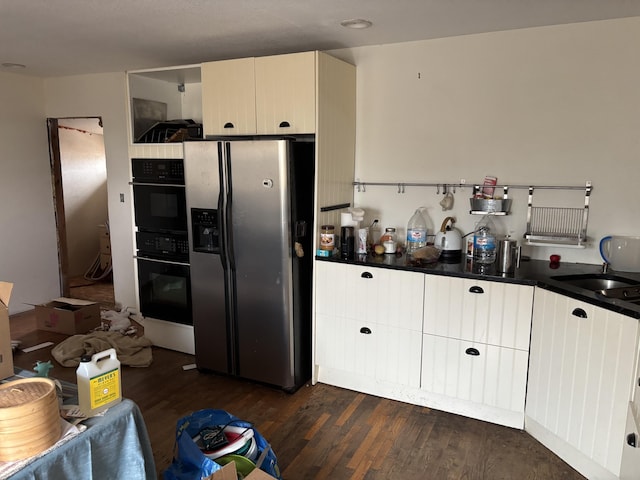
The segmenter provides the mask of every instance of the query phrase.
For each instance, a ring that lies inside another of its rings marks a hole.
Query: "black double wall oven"
[[[132,158],[132,181],[136,230],[136,241],[140,311],[143,316],[192,326],[191,290],[184,168],[183,159],[162,159]]]

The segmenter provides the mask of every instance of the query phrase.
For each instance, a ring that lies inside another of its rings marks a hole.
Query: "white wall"
[[[60,289],[51,179],[48,149],[47,128],[44,110],[44,89],[42,80],[22,75],[0,73],[0,157],[2,168],[0,176],[0,280],[14,282],[14,288],[9,307],[12,314],[30,309],[30,304],[42,302],[60,295]]]
[[[640,132],[640,17],[627,19],[463,36],[435,40],[341,50],[333,53],[358,65],[356,178],[362,181],[395,182],[458,182],[462,177],[469,182],[481,182],[486,174],[497,176],[500,183],[547,185],[583,185],[588,179],[593,182],[588,234],[597,241],[607,233],[640,235],[639,197],[640,165],[638,159]],[[395,187],[368,187],[366,193],[355,193],[355,204],[381,220],[382,226],[395,226],[403,230],[416,207],[425,206],[432,225],[437,228],[448,213],[441,210],[435,188],[407,188],[406,194],[397,194]],[[584,250],[561,248],[527,248],[527,254],[546,259],[550,253],[559,253],[564,260],[601,263],[596,245]],[[511,216],[501,219],[504,229],[521,238],[526,226],[526,191],[510,191],[515,198]],[[471,231],[479,217],[469,215],[470,187],[456,193],[454,214],[463,233]],[[545,192],[536,193],[533,199],[559,206],[581,206],[585,200],[583,192],[545,199]]]
[[[86,75],[45,79],[46,117],[89,117],[100,116],[103,120],[107,174],[108,205],[110,225],[115,299],[124,306],[133,306],[137,304],[133,255],[132,203],[130,181],[130,164],[128,154],[127,123],[126,74],[118,73]],[[120,202],[120,194],[124,195],[124,202]]]

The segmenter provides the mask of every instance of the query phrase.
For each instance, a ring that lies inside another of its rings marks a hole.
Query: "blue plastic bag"
[[[221,468],[217,463],[204,455],[192,439],[204,428],[209,427],[233,425],[253,429],[254,435],[258,449],[258,459],[262,459],[259,468],[277,479],[282,480],[278,466],[275,454],[266,440],[251,424],[240,419],[223,410],[205,409],[193,413],[179,420],[176,427],[176,455],[171,465],[163,473],[164,480],[199,480],[210,475]]]

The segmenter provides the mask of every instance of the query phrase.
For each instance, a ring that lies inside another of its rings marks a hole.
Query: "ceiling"
[[[0,66],[0,70],[43,77],[108,72],[194,64],[204,61],[315,50],[328,50],[350,47],[401,42],[521,28],[640,16],[640,0],[106,0],[2,0],[0,4],[0,64],[13,63],[27,65],[22,69]],[[359,30],[340,27],[340,21],[362,17],[374,23],[370,28]]]

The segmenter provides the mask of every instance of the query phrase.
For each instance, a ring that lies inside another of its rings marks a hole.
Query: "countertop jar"
[[[385,233],[381,236],[380,242],[383,246],[385,250],[385,253],[396,253],[397,246],[396,235],[396,228],[392,227],[385,228]]]
[[[330,251],[334,250],[335,242],[335,229],[334,225],[322,225],[320,232],[320,250],[326,250]]]

